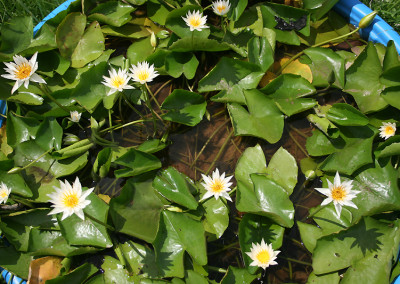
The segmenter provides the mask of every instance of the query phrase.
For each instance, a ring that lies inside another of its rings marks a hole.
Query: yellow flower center
[[[331,192],[332,198],[332,199],[337,201],[341,201],[345,198],[347,194],[345,190],[344,190],[342,186],[336,186],[338,187],[333,187]]]
[[[269,262],[271,257],[270,256],[269,252],[267,250],[263,250],[259,252],[256,256],[257,259],[260,263],[265,264]]]
[[[386,135],[393,135],[395,132],[394,128],[391,126],[386,126],[384,131]]]
[[[190,25],[194,27],[196,27],[200,26],[201,22],[199,17],[192,17],[190,20]]]
[[[32,68],[31,67],[28,63],[22,63],[21,65],[17,66],[17,71],[16,69],[15,76],[20,80],[21,80],[25,79],[30,76]]]
[[[210,188],[212,192],[217,193],[221,192],[224,188],[223,184],[220,180],[216,180],[211,186]]]
[[[71,193],[67,195],[64,195],[63,202],[63,204],[67,207],[73,208],[77,206],[79,202],[79,199],[76,193]]]
[[[116,77],[113,77],[111,81],[111,85],[115,87],[116,88],[118,88],[125,83],[125,81],[122,77],[118,76],[114,76]]]
[[[149,77],[149,72],[146,70],[138,72],[137,76],[139,80],[143,81],[147,81]]]
[[[0,192],[0,197],[3,198],[7,197],[7,192],[4,190]]]
[[[218,9],[219,13],[222,13],[226,8],[226,6],[222,4],[217,6],[217,11]]]

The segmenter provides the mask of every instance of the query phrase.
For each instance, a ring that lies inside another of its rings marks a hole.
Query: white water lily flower
[[[219,0],[212,3],[212,7],[215,14],[222,16],[226,15],[228,12],[230,8],[230,4],[229,0],[223,1],[225,0]]]
[[[129,85],[128,84],[130,78],[126,70],[121,69],[120,67],[118,71],[112,68],[109,72],[110,77],[103,76],[104,81],[102,83],[108,87],[110,88],[110,89],[107,95],[109,95],[115,92],[116,91],[122,92],[124,88],[125,89],[133,89],[135,88]]]
[[[2,182],[1,181],[0,188],[0,204],[3,203],[5,204],[6,203],[11,192],[11,189],[8,188],[7,185],[6,185]]]
[[[392,136],[394,136],[396,131],[396,124],[394,123],[387,122],[383,122],[383,125],[379,128],[380,132],[379,136],[385,139],[385,140]]]
[[[8,67],[3,69],[10,74],[6,74],[0,75],[5,78],[12,80],[17,80],[11,92],[13,94],[20,86],[24,85],[25,88],[28,88],[30,81],[41,83],[45,83],[46,84],[45,80],[35,73],[38,68],[38,64],[36,61],[38,52],[36,52],[29,61],[25,58],[19,55],[15,55],[13,58],[14,62],[8,62],[3,63]]]
[[[70,118],[69,118],[71,121],[76,123],[79,122],[82,114],[77,111],[70,111]]]
[[[148,82],[150,82],[156,77],[159,75],[154,69],[154,64],[150,65],[149,64],[148,62],[144,61],[142,62],[137,63],[137,65],[132,65],[130,69],[129,69],[132,73],[128,75],[130,75],[134,81],[144,84]]]
[[[327,180],[328,184],[328,188],[315,188],[316,190],[325,195],[328,196],[321,204],[321,206],[327,205],[331,202],[333,202],[336,211],[338,216],[340,217],[342,206],[349,206],[358,209],[358,208],[351,200],[356,197],[356,195],[361,191],[352,190],[352,180],[346,181],[341,183],[339,174],[340,173],[336,172],[333,185],[329,180]]]
[[[49,215],[56,214],[63,212],[62,220],[74,214],[75,214],[83,220],[84,220],[84,216],[83,209],[92,202],[86,198],[95,188],[91,188],[83,192],[82,191],[82,187],[78,177],[76,179],[72,186],[66,179],[64,183],[61,180],[60,183],[61,187],[59,188],[54,186],[55,192],[46,195],[50,197],[51,207],[55,208],[47,214]]]
[[[251,265],[249,266],[258,266],[263,268],[264,270],[271,265],[275,265],[278,264],[275,260],[280,251],[274,251],[272,248],[272,244],[266,244],[262,238],[261,244],[257,243],[252,243],[252,247],[250,252],[246,252],[247,255],[251,258],[253,262],[249,264]]]
[[[201,12],[199,11],[192,11],[194,12],[188,11],[187,15],[186,13],[186,19],[185,17],[181,17],[190,28],[190,31],[194,31],[195,30],[200,31],[204,28],[208,28],[209,27],[205,25],[207,18],[207,16],[203,16]]]
[[[232,177],[233,176],[225,177],[225,172],[221,175],[219,174],[219,170],[217,169],[212,173],[212,178],[203,174],[202,175],[203,179],[205,183],[201,183],[207,191],[204,195],[202,199],[200,201],[204,200],[212,196],[214,196],[216,200],[217,199],[221,196],[225,198],[230,201],[232,201],[228,193],[231,189],[229,188],[232,184],[233,183],[229,182]]]

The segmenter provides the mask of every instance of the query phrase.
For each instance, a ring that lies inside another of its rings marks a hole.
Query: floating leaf
[[[95,265],[89,263],[85,263],[67,274],[50,280],[48,280],[45,282],[51,284],[72,283],[82,283],[91,276],[99,270],[94,266]]]
[[[386,107],[387,105],[386,101],[381,96],[384,86],[380,81],[380,76],[382,73],[382,67],[378,55],[376,47],[370,42],[361,54],[357,58],[346,73],[346,83],[344,91],[350,93],[354,98],[360,110],[364,113],[368,113],[378,111]]]
[[[164,205],[157,196],[152,187],[153,179],[145,176],[140,176],[129,180],[128,179],[119,196],[111,199],[110,204],[110,215],[117,231],[126,234],[145,240],[147,242],[153,242],[156,236],[159,227],[160,213],[162,210]]]
[[[114,26],[119,27],[129,22],[132,18],[131,13],[137,9],[129,5],[121,2],[115,1],[108,1],[110,2],[103,3],[98,5],[92,10],[90,15],[89,15],[88,19],[92,21],[98,21],[102,23],[107,24]]]
[[[172,167],[170,167],[162,171],[154,180],[153,185],[154,189],[158,191],[161,195],[168,199],[189,209],[196,210],[198,203],[191,193],[190,187],[194,187],[194,183],[189,178]]]
[[[70,58],[84,33],[85,28],[86,24],[86,16],[80,13],[75,12],[67,15],[57,28],[56,35],[56,42],[62,56],[66,58]]]
[[[187,251],[194,261],[201,265],[205,265],[207,262],[204,229],[201,223],[192,219],[184,214],[168,211],[163,211],[161,217],[159,230],[156,238],[153,243],[156,254],[156,261],[158,266],[161,270],[164,277],[183,277],[184,273],[183,266],[183,256],[185,251]]]
[[[328,119],[336,124],[346,126],[364,126],[368,124],[370,119],[366,116],[355,108],[348,104],[342,103],[338,103],[333,105],[328,111],[326,115]]]
[[[242,106],[236,103],[228,104],[228,110],[231,118],[235,133],[235,135],[246,135],[258,137],[264,139],[270,143],[275,143],[279,141],[283,133],[284,121],[284,117],[272,100],[258,90],[255,89],[244,92],[248,111]]]
[[[216,198],[210,198],[202,203],[202,205],[205,211],[204,215],[204,219],[202,220],[205,231],[214,234],[216,238],[220,238],[223,234],[227,228],[229,224],[229,210],[226,204],[222,200],[222,198],[214,199]]]
[[[104,271],[104,279],[105,283],[114,283],[125,284],[134,283],[133,278],[130,276],[128,272],[121,263],[120,261],[110,256],[107,255],[104,257],[104,261],[101,267]]]
[[[260,273],[256,274],[250,274],[246,269],[242,268],[238,268],[231,266],[229,266],[228,270],[224,277],[223,278],[220,283],[222,284],[239,283],[252,283],[255,279],[260,277],[261,275]]]
[[[191,126],[197,125],[202,119],[205,113],[206,109],[206,102],[203,96],[196,93],[184,90],[179,89],[175,89],[165,100],[162,105],[161,108],[165,110],[170,110],[165,114],[163,115],[163,119]]]
[[[1,35],[0,58],[2,61],[6,61],[11,60],[14,55],[19,53],[23,50],[27,48],[31,42],[33,35],[33,25],[31,17],[26,16],[24,17],[15,17],[3,22],[1,29]]]
[[[150,154],[139,151],[135,149],[131,148],[128,152],[124,154],[113,162],[128,168],[121,169],[114,171],[115,177],[128,177],[137,175],[160,168],[161,164],[160,160],[156,157]]]
[[[32,256],[28,254],[19,252],[15,250],[12,246],[7,247],[0,247],[0,262],[3,268],[13,272],[13,274],[17,275],[23,279],[28,279],[29,264],[32,260]]]
[[[172,52],[166,56],[165,61],[165,69],[168,74],[175,78],[179,78],[183,73],[187,79],[192,79],[195,75],[199,62],[193,53],[184,53]]]

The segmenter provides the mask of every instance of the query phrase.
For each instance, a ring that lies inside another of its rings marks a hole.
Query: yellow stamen
[[[137,76],[138,76],[139,80],[144,81],[146,81],[147,80],[149,76],[149,72],[147,71],[140,71]]]
[[[25,79],[30,76],[32,68],[31,67],[28,63],[22,63],[22,64],[17,66],[17,72],[16,70],[15,75],[19,80]]]
[[[116,88],[118,88],[125,83],[125,81],[122,77],[116,76],[112,78],[111,85],[112,85]]]
[[[74,193],[73,194],[65,195],[63,199],[63,202],[66,207],[70,207],[73,208],[77,206],[79,202],[79,200],[78,196]]]
[[[1,191],[0,193],[0,197],[3,198],[7,197],[7,192],[5,191]]]
[[[211,186],[211,191],[217,193],[221,192],[224,188],[224,187],[220,180],[216,180]]]
[[[393,135],[395,132],[394,128],[391,126],[386,126],[384,131],[386,135]]]
[[[226,6],[222,5],[221,5],[217,7],[217,10],[220,12],[218,13],[222,13],[226,8]]]
[[[270,259],[270,255],[268,251],[267,250],[263,250],[259,252],[256,256],[257,260],[261,263],[263,264],[268,263]]]
[[[194,27],[196,27],[200,26],[201,22],[200,23],[200,18],[198,17],[192,17],[190,20],[190,25]]]
[[[337,186],[339,187],[333,187],[331,192],[332,198],[333,200],[340,201],[344,200],[347,194],[345,190],[344,190],[342,186]]]

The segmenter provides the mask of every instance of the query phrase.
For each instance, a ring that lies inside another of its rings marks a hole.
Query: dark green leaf
[[[255,37],[249,41],[248,44],[248,54],[249,62],[256,64],[260,66],[262,71],[265,72],[267,71],[269,67],[273,64],[274,60],[274,52],[271,46],[268,41],[265,37]]]
[[[38,130],[37,131],[37,136],[35,140],[38,145],[44,149],[51,149],[53,146],[55,150],[60,150],[61,148],[62,139],[63,131],[62,127],[58,124],[57,120],[53,118],[47,118],[43,120],[43,121],[39,126]]]
[[[150,154],[136,150],[137,149],[130,148],[129,151],[114,161],[115,163],[129,168],[124,169],[116,170],[114,173],[116,177],[127,177],[137,175],[160,168],[161,164],[160,160],[156,157]]]
[[[74,12],[67,15],[57,28],[56,35],[56,42],[62,56],[66,58],[70,58],[84,33],[85,28],[86,24],[86,16],[78,12]]]
[[[11,60],[12,56],[19,53],[23,50],[28,47],[31,42],[33,35],[33,25],[31,17],[26,16],[24,17],[15,17],[10,19],[3,23],[1,30],[1,38],[0,55],[0,59],[6,61]]]
[[[28,279],[29,265],[32,259],[31,255],[23,253],[17,251],[11,246],[7,247],[0,247],[0,262],[2,267],[10,271],[23,279]]]
[[[284,121],[284,117],[272,100],[258,90],[255,89],[244,92],[248,111],[242,106],[236,103],[228,104],[228,109],[236,135],[246,135],[258,137],[264,139],[270,143],[275,143],[279,141],[283,133]],[[265,127],[267,125],[270,127]]]
[[[194,183],[189,178],[172,167],[170,167],[162,171],[154,180],[153,185],[154,189],[158,191],[164,197],[171,201],[181,205],[189,209],[194,210],[197,208],[198,204],[196,200],[191,193],[190,187],[194,187]]]
[[[202,119],[205,113],[206,109],[206,103],[204,97],[196,93],[184,90],[179,89],[175,89],[165,100],[160,108],[170,111],[163,115],[163,119],[191,126],[197,125]]]
[[[344,103],[338,103],[333,105],[327,112],[326,117],[331,121],[339,125],[348,126],[363,126],[368,125],[369,121],[368,117],[363,114],[355,108],[348,104]]]
[[[242,268],[238,268],[231,266],[229,266],[228,271],[225,275],[220,283],[223,284],[240,283],[244,284],[248,284],[252,283],[255,279],[260,277],[261,275],[260,273],[254,275],[249,273],[246,269]]]
[[[107,176],[110,169],[112,157],[111,150],[112,149],[108,147],[103,149],[99,152],[95,161],[93,165],[93,172],[98,174],[100,178],[103,178]]]
[[[222,198],[214,199],[216,198],[210,198],[202,203],[202,205],[205,211],[204,215],[204,219],[202,220],[205,231],[206,231],[215,235],[218,240],[221,237],[227,228],[229,224],[229,210],[226,204],[222,200]]]
[[[119,27],[129,22],[132,18],[130,14],[137,9],[130,5],[117,1],[110,1],[98,5],[92,10],[90,15],[89,15],[88,19],[92,21],[98,21],[102,23],[107,24],[114,26]]]
[[[71,283],[82,283],[92,275],[98,271],[98,270],[94,265],[89,263],[85,263],[66,275],[60,276],[56,278],[52,279],[46,281],[46,283],[52,284]]]
[[[39,122],[37,119],[17,116],[12,113],[8,113],[8,118],[6,126],[7,136],[7,141],[8,145],[14,147],[23,142],[31,139],[35,139],[39,126]]]
[[[379,78],[382,73],[382,68],[380,60],[379,60],[377,51],[375,46],[370,42],[361,54],[357,58],[347,71],[346,74],[346,80],[345,91],[351,94],[355,99],[360,110],[364,113],[379,111],[387,106],[386,102],[380,95],[384,88],[384,85],[380,82]]]
[[[154,48],[151,46],[150,37],[148,37],[135,42],[130,45],[127,51],[127,57],[130,61],[131,64],[136,64],[139,62],[143,61],[154,52]]]
[[[158,230],[160,215],[164,205],[157,196],[152,187],[153,178],[146,180],[145,177],[140,176],[140,177],[129,179],[126,183],[118,197],[111,199],[110,204],[110,214],[117,231],[145,240],[147,242],[153,242],[156,236]]]
[[[165,61],[165,69],[168,74],[175,78],[179,78],[183,73],[187,79],[192,79],[194,76],[199,62],[193,53],[182,53],[172,52],[166,56]]]
[[[101,267],[104,271],[104,279],[105,283],[112,283],[125,284],[134,283],[132,276],[130,276],[128,272],[121,263],[120,261],[110,256],[105,255],[107,256],[104,257],[104,261]]]
[[[331,8],[340,0],[303,0],[303,9],[309,10],[311,12],[311,16],[313,20],[313,21],[318,20],[324,16],[327,12],[331,10]]]

